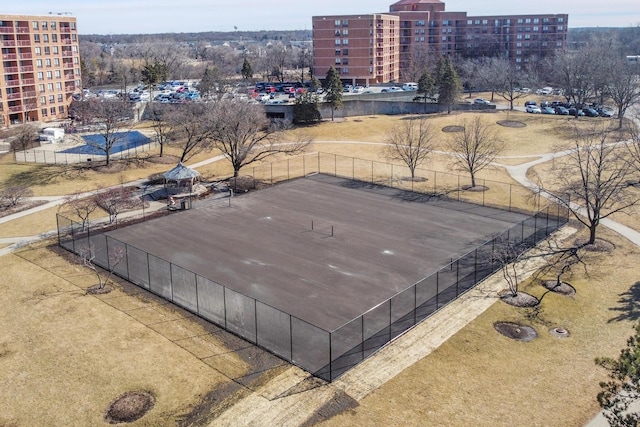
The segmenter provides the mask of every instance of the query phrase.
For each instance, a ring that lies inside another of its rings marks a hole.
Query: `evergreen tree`
[[[293,124],[313,124],[322,120],[322,117],[318,109],[317,100],[317,96],[310,92],[305,92],[296,99],[293,109]]]
[[[424,99],[425,104],[428,99],[433,99],[436,90],[436,86],[435,81],[432,75],[426,70],[421,76],[418,81],[418,86],[417,93],[421,95]]]
[[[447,106],[447,112],[450,113],[462,91],[462,87],[460,79],[453,65],[448,57],[442,57],[438,63],[437,81],[436,79],[438,91],[438,104]]]
[[[343,107],[343,102],[342,98],[343,94],[343,87],[342,82],[338,73],[332,65],[327,72],[324,84],[325,96],[325,102],[328,102],[330,104],[332,113],[332,122],[334,119],[334,111],[339,108]]]
[[[250,80],[253,76],[253,71],[251,65],[246,57],[245,56],[243,63],[241,72],[242,76],[245,80]]]

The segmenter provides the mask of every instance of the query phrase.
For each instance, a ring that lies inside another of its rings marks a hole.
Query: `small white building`
[[[39,139],[41,143],[56,143],[60,142],[64,139],[65,133],[63,128],[44,128],[39,135]]]

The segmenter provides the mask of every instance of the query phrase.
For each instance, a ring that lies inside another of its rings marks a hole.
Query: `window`
[[[53,41],[54,43],[58,42],[57,35],[58,34],[53,34],[51,35],[52,39],[52,43]]]
[[[40,105],[46,105],[46,98],[45,96],[41,96],[40,99]]]
[[[71,37],[72,37],[72,41],[75,42],[77,41],[77,36],[76,34],[72,34]]]
[[[335,55],[338,56],[341,54],[341,50],[340,48],[336,48],[335,51]]]
[[[344,27],[348,26],[349,21],[345,19],[346,20],[342,20],[342,26]]]
[[[43,64],[41,59],[37,59],[36,62],[36,67],[41,68],[42,68]]]
[[[518,24],[522,24],[523,23],[523,19],[518,19],[517,22]]]
[[[72,51],[75,53],[79,52],[78,51],[77,45],[73,45],[72,47]]]
[[[348,49],[343,49],[342,52],[343,55],[348,55]],[[78,71],[78,75],[79,73],[79,69],[77,69]]]
[[[59,70],[55,70],[55,76],[57,79],[61,78],[61,71]]]
[[[525,40],[530,40],[531,37],[530,34],[526,34],[525,36]]]
[[[539,27],[538,26],[534,26],[533,29],[534,32],[538,32],[539,31]]]
[[[563,23],[564,22],[562,17],[558,18],[558,23]]]
[[[448,26],[450,25],[448,20],[443,20],[442,23],[443,26]]]
[[[445,36],[444,35],[441,39],[443,40],[441,41],[447,41],[447,37]]]
[[[344,29],[342,32],[343,36],[348,36],[348,29]]]
[[[506,25],[508,25],[512,22],[511,21],[510,19],[506,19],[505,22]]]
[[[484,19],[486,20],[482,20],[482,24],[484,25],[487,25],[488,24],[488,20]]]
[[[41,28],[44,30],[46,30],[48,26],[47,22],[45,21],[44,20],[41,24]]]
[[[38,87],[40,93],[46,92],[45,91],[45,85],[43,84],[39,84]]]
[[[475,25],[480,25],[480,20],[476,20],[474,21]]]
[[[335,36],[339,37],[341,35],[341,31],[338,29],[336,30],[335,31]]]
[[[58,58],[54,58],[54,65],[57,67],[61,66],[60,65],[60,59]]]
[[[44,50],[44,54],[47,55],[51,54],[50,53],[50,48],[47,46],[45,46]]]
[[[556,45],[558,47],[562,47],[563,43],[562,41],[558,41]]]
[[[58,94],[57,97],[57,101],[59,102],[63,102],[64,98],[63,100],[63,94]]]
[[[341,44],[341,43],[340,39],[336,38],[335,41],[335,45],[337,46]]]
[[[528,17],[525,21],[526,24],[530,24],[531,23],[531,19],[529,18]]]
[[[523,36],[520,34],[517,35],[517,40],[522,40]]]
[[[70,25],[71,25],[71,29],[73,30],[77,29],[76,28],[75,22],[71,22]]]
[[[47,116],[47,110],[48,109],[44,108],[42,109],[41,110],[41,115],[45,117]]]
[[[58,110],[59,114],[64,114],[65,110],[65,109],[64,105],[62,105],[58,107]]]
[[[53,54],[56,54],[56,56],[59,52],[58,46],[53,46]]]
[[[339,58],[335,58],[335,64],[341,64],[341,59]]]
[[[56,85],[56,89],[58,90],[62,90],[62,84],[61,82],[57,82]]]
[[[34,34],[34,42],[39,43],[40,41],[40,35],[38,34]]]
[[[340,20],[335,20],[335,26],[340,26],[341,22]]]
[[[467,25],[472,25],[473,23],[473,21],[471,20],[467,20]]]
[[[32,24],[32,28],[36,30],[40,29],[39,28],[39,23],[37,21],[33,21]]]
[[[76,65],[80,64],[79,63],[79,61],[77,57],[74,57],[73,59],[73,63]]]
[[[47,34],[43,34],[43,41],[46,43],[50,42],[49,41],[49,35]]]
[[[55,106],[51,107],[50,108],[50,114],[52,115],[56,115],[56,110]]]
[[[349,68],[347,67],[343,67],[342,69],[342,73],[344,74],[348,74],[349,72]]]
[[[51,80],[53,77],[53,75],[51,71],[47,71],[46,73],[47,79]]]
[[[349,41],[348,43],[348,39],[343,39],[342,42],[342,44],[346,46],[347,44],[348,46]]]
[[[53,30],[57,29],[56,28],[56,23],[57,22],[54,21],[50,22],[50,28]]]
[[[51,67],[52,64],[51,59],[47,59],[49,58],[45,59],[45,64],[47,67]]]
[[[38,80],[44,80],[44,76],[43,72],[38,72],[37,75]]]
[[[520,48],[522,47],[522,43],[521,42],[517,42],[516,45],[516,47]]]
[[[48,83],[47,86],[48,91],[52,92],[54,87],[53,83]]]
[[[534,18],[533,22],[534,24],[538,24],[539,22],[539,18]]]
[[[36,54],[37,55],[41,55],[41,48],[39,47],[35,47],[34,50]]]
[[[561,25],[560,24],[557,28],[558,31],[563,31],[564,29],[565,28]]]
[[[48,100],[50,104],[55,103],[55,96],[53,95],[49,95]]]
[[[348,65],[348,58],[343,58],[342,60],[342,64],[344,65]]]

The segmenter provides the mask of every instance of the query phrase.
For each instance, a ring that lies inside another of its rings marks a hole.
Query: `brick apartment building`
[[[358,84],[388,83],[400,81],[410,66],[413,57],[421,54],[430,56],[443,55],[466,58],[481,57],[500,57],[507,58],[519,66],[525,67],[531,62],[550,55],[556,50],[565,46],[567,35],[568,14],[552,14],[468,17],[466,12],[446,12],[444,2],[437,0],[401,0],[389,6],[389,13],[341,16],[317,16],[312,18],[314,51],[314,75],[323,77],[332,64],[340,74],[343,81]]]
[[[0,44],[2,51],[2,61],[0,68],[0,126],[31,121],[49,121],[67,118],[68,110],[73,94],[81,90],[81,72],[78,36],[76,18],[63,15],[45,15],[41,16],[19,15],[0,15]]]

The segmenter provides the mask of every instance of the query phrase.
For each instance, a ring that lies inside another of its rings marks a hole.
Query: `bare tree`
[[[506,238],[498,237],[495,242],[493,253],[493,261],[499,264],[503,277],[507,283],[510,296],[515,297],[518,295],[520,282],[519,268],[519,264],[525,254],[524,247],[513,242]]]
[[[130,127],[132,116],[132,109],[126,102],[120,101],[104,101],[100,99],[94,98],[92,99],[79,101],[72,104],[72,115],[81,117],[84,122],[94,123],[98,125],[98,132],[102,137],[103,140],[99,142],[88,142],[89,145],[104,153],[106,157],[106,165],[109,166],[112,152],[118,142],[122,140],[126,133],[124,130]]]
[[[171,135],[175,145],[182,148],[182,153],[180,159],[181,162],[187,161],[190,157],[198,153],[212,148],[212,133],[213,129],[212,125],[214,116],[213,111],[218,103],[187,103],[179,105],[179,108],[174,109],[168,119],[171,127]]]
[[[567,155],[554,160],[553,177],[556,181],[559,193],[569,197],[557,197],[558,202],[568,208],[572,215],[589,229],[590,233],[587,244],[593,244],[596,239],[596,232],[601,220],[619,212],[624,212],[639,201],[637,193],[632,191],[628,181],[634,171],[623,147],[609,141],[610,132],[604,125],[594,125],[586,130],[574,128],[574,141]]]
[[[95,261],[96,255],[93,247],[90,243],[80,248],[78,254],[81,264],[94,272],[98,281],[98,285],[89,288],[90,291],[101,290],[105,289],[111,279],[118,264],[126,258],[126,252],[125,248],[120,246],[110,249],[108,259],[108,273],[105,278],[98,266],[96,266]]]
[[[640,81],[637,71],[637,67],[633,67],[625,61],[625,58],[617,57],[610,62],[614,66],[614,71],[608,74],[606,84],[606,92],[616,106],[618,113],[618,127],[620,130],[623,126],[623,119],[628,108],[637,102],[640,98]]]
[[[495,132],[490,125],[482,121],[480,117],[476,117],[469,123],[463,123],[464,128],[462,132],[457,133],[449,143],[448,148],[452,156],[452,162],[455,169],[469,173],[471,177],[471,187],[476,187],[476,177],[477,173],[489,166],[492,163],[502,150],[504,145],[497,137]]]
[[[130,187],[120,186],[112,187],[105,190],[99,190],[93,197],[95,204],[109,215],[109,223],[113,223],[117,221],[118,215],[127,210],[139,205],[139,201],[133,197],[133,191]]]
[[[152,125],[152,127],[156,135],[156,140],[160,146],[160,157],[163,157],[165,145],[168,145],[171,128],[169,119],[174,112],[174,106],[155,102],[150,104],[149,109],[149,115]]]
[[[528,74],[521,69],[519,69],[507,59],[502,59],[492,58],[482,67],[483,71],[479,74],[497,94],[508,102],[510,106],[510,110],[513,110],[514,102],[519,99],[528,95],[528,94],[519,90],[528,80]]]
[[[89,218],[94,211],[98,208],[95,198],[83,196],[79,193],[75,193],[65,198],[64,205],[72,210],[82,221],[82,229],[83,231],[89,227]]]
[[[245,166],[277,154],[295,155],[303,153],[310,141],[298,141],[291,143],[276,143],[284,126],[279,122],[271,123],[266,119],[263,106],[230,100],[224,100],[215,104],[215,112],[212,118],[212,137],[214,141],[214,146],[220,150],[230,161],[234,170],[234,177],[238,176],[240,169]]]
[[[31,148],[38,139],[38,127],[32,124],[23,124],[16,127],[16,134],[11,141],[10,145],[12,151],[23,151]]]
[[[24,186],[10,186],[0,190],[0,207],[7,208],[18,206],[24,199],[33,195],[32,189]]]
[[[433,140],[436,134],[436,128],[423,115],[418,118],[405,120],[400,124],[395,126],[387,136],[387,142],[389,145],[387,152],[387,158],[392,161],[401,161],[405,163],[410,170],[412,179],[415,178],[415,171],[418,166],[425,161],[433,149]]]

